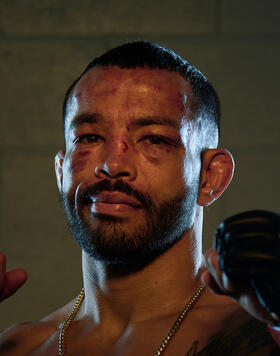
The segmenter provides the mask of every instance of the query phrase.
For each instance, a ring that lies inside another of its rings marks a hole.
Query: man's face
[[[65,126],[66,150],[61,173],[61,198],[70,229],[82,248],[91,256],[106,263],[136,265],[147,263],[176,243],[193,223],[199,184],[200,164],[200,156],[195,139],[192,122],[193,104],[191,86],[178,74],[167,70],[136,68],[138,69],[121,69],[117,66],[106,68],[95,68],[86,73],[77,84],[69,101]]]

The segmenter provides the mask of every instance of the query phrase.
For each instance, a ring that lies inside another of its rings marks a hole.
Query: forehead
[[[191,86],[181,75],[173,71],[157,69],[140,68],[130,69],[122,69],[116,66],[103,68],[97,67],[92,69],[84,75],[76,85],[68,102],[68,121],[70,121],[79,114],[95,112],[101,114],[105,117],[110,116],[116,116],[120,114],[124,117],[133,117],[149,115],[163,115],[175,119],[184,116],[192,116],[194,104],[193,96]]]

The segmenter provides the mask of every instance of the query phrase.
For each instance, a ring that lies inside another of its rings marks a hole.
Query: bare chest
[[[71,330],[65,335],[64,344],[64,356],[75,356],[79,355],[86,356],[151,356],[157,355],[172,356],[190,356],[195,354],[207,346],[213,332],[206,332],[207,329],[204,329],[203,335],[194,327],[189,322],[177,329],[173,336],[169,338],[167,337],[170,326],[152,325],[136,329],[128,328],[118,339],[112,340],[108,337],[93,332],[86,334],[80,333],[76,330]],[[59,335],[57,331],[52,337],[47,340],[38,348],[32,352],[31,356],[53,356],[58,355]]]

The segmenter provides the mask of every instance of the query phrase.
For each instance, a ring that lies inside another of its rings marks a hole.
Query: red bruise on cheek
[[[87,155],[90,154],[90,150],[85,150],[83,151],[79,151],[77,155],[77,157],[82,157]]]
[[[73,156],[71,164],[71,168],[73,173],[77,173],[83,170],[87,163],[87,159],[84,159],[84,157],[88,156],[90,153],[90,151],[86,150],[88,151],[81,151],[75,155]]]
[[[79,161],[72,162],[71,169],[72,167],[72,172],[74,173],[78,173],[83,170],[86,164],[86,162],[81,160],[77,160]]]

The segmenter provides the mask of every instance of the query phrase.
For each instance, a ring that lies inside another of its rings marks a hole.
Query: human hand
[[[233,297],[237,302],[253,316],[263,321],[274,324],[279,324],[280,318],[280,280],[279,276],[280,266],[280,216],[276,213],[265,211],[249,211],[234,216],[227,219],[220,225],[216,233],[215,240],[215,249],[210,249],[205,255],[205,259],[208,269],[204,274],[202,278],[204,282],[213,292]]]
[[[18,268],[11,270],[6,272],[6,256],[2,253],[0,253],[0,302],[1,302],[9,297],[15,293],[26,281],[28,277],[27,273],[24,269]]]

